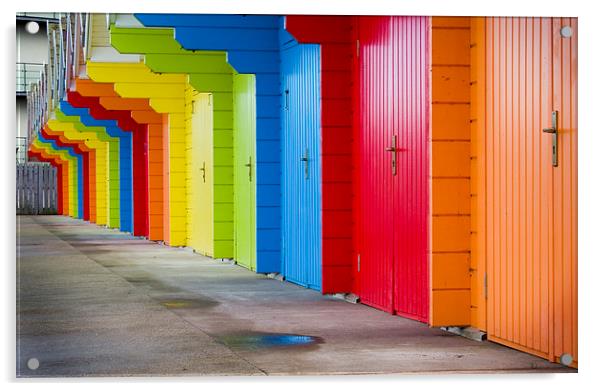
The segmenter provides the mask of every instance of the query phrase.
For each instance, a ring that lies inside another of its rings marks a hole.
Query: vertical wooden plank
[[[471,196],[476,199],[471,204],[471,213],[472,225],[476,228],[471,243],[471,326],[485,331],[487,327],[487,307],[485,287],[485,278],[487,267],[487,249],[486,245],[487,235],[486,227],[487,185],[487,172],[486,167],[487,149],[486,126],[486,85],[487,81],[486,74],[487,42],[485,34],[485,18],[471,18],[471,115],[470,119],[471,129],[471,148],[473,152],[476,166],[476,170],[471,178]]]
[[[542,18],[541,32],[542,36],[541,47],[541,77],[540,81],[541,97],[539,137],[541,145],[540,162],[543,185],[541,189],[542,199],[542,252],[540,260],[542,267],[541,271],[542,291],[543,300],[540,311],[546,324],[542,329],[542,350],[547,353],[548,359],[553,359],[554,320],[552,315],[553,299],[553,231],[554,227],[553,212],[553,184],[551,175],[550,162],[551,141],[549,136],[541,132],[542,127],[549,127],[552,107],[552,99],[553,95],[552,82],[553,59],[552,54],[552,24],[550,18]]]
[[[30,204],[30,214],[35,214],[36,210],[36,202],[35,195],[36,191],[35,186],[35,174],[33,166],[30,165],[28,168],[29,174],[29,182]]]
[[[39,166],[38,170],[39,174],[38,180],[39,196],[39,214],[45,214],[46,210],[46,191],[45,184],[47,173],[46,166]]]
[[[525,329],[525,344],[529,346],[534,346],[533,332],[535,316],[533,306],[535,288],[531,282],[535,280],[534,279],[533,271],[535,262],[535,258],[533,254],[533,250],[535,246],[533,241],[534,233],[533,234],[534,226],[533,221],[536,208],[533,197],[534,193],[535,181],[533,170],[534,148],[534,132],[530,132],[529,129],[533,129],[533,116],[535,104],[535,98],[533,92],[533,80],[534,78],[533,67],[534,34],[533,29],[533,18],[525,18],[525,39],[526,43],[525,52],[525,94],[527,98],[524,107],[528,108],[525,114],[525,180],[524,196],[525,198],[525,207],[528,213],[524,213],[526,234],[524,235],[525,247],[525,251],[523,255],[525,260],[525,309],[526,314]]]
[[[54,167],[53,169],[53,173],[52,178],[53,178],[52,187],[52,197],[53,195],[52,204],[52,213],[54,214],[58,214],[58,178],[59,172],[58,167]]]
[[[34,169],[36,171],[37,179],[36,187],[37,191],[36,195],[37,201],[37,211],[36,209],[37,214],[43,214],[44,202],[44,193],[43,195],[44,190],[43,186],[44,174],[44,166],[38,164]]]
[[[33,214],[37,215],[39,212],[39,171],[35,165],[31,167],[32,174],[32,196],[33,202],[32,206],[33,210]]]
[[[45,166],[42,170],[43,177],[41,182],[42,188],[42,202],[43,214],[48,214],[48,192],[49,170],[49,166]]]
[[[576,145],[577,138],[576,109],[576,52],[576,25],[572,25],[570,18],[553,18],[553,42],[552,46],[553,70],[553,109],[559,111],[558,133],[558,167],[553,168],[554,196],[554,242],[553,281],[554,287],[552,308],[554,337],[552,357],[557,360],[562,354],[570,354],[576,360],[576,333],[577,311],[573,305],[576,301],[577,288],[576,283],[577,256],[575,247],[576,229],[576,182],[577,178]],[[567,25],[573,29],[572,37],[564,37],[559,33]]]
[[[37,192],[37,173],[34,166],[30,166],[29,168],[30,174],[30,183],[31,205],[31,214],[35,215],[36,213],[37,215],[37,196],[36,198]]]
[[[524,18],[516,18],[515,36],[516,38],[516,73],[515,77],[517,86],[515,93],[519,95],[520,102],[516,107],[516,126],[517,130],[516,137],[516,156],[515,201],[515,205],[513,209],[515,212],[515,219],[514,223],[517,228],[515,229],[516,263],[515,274],[518,278],[515,288],[516,301],[519,318],[516,323],[517,337],[517,342],[524,345],[524,341],[526,333],[526,315],[525,311],[526,285],[524,261],[524,253],[525,243],[524,242],[526,222],[525,216],[526,216],[524,192],[525,186],[524,180],[525,178],[524,172],[525,158],[524,154],[526,142],[525,137],[525,107],[527,103],[527,98],[525,95],[525,35]]]
[[[32,192],[33,173],[31,167],[32,166],[27,166],[26,170],[27,180],[27,213],[32,215],[33,211],[33,190]]]
[[[578,115],[577,102],[578,68],[577,60],[578,36],[578,18],[570,18],[570,24],[573,30],[573,36],[570,42],[570,60],[570,78],[569,97],[570,113],[570,148],[571,160],[570,173],[571,177],[570,194],[570,214],[571,218],[570,231],[570,239],[571,247],[569,256],[571,271],[572,271],[569,282],[571,289],[570,293],[571,307],[571,318],[569,322],[572,331],[570,344],[575,363],[577,366],[578,358],[578,273],[577,235],[578,197],[577,193],[578,185],[577,147],[578,143],[577,124]]]
[[[24,169],[24,189],[25,193],[24,196],[25,200],[24,201],[25,212],[26,214],[30,214],[31,212],[30,207],[31,203],[30,190],[30,172],[29,167],[25,166]]]
[[[23,215],[27,213],[26,207],[27,203],[27,193],[28,189],[27,178],[28,178],[27,173],[27,168],[28,167],[24,166],[21,169],[21,181],[22,179],[21,189],[22,195],[21,193],[22,205],[21,207]]]
[[[32,167],[34,174],[34,197],[35,201],[34,212],[36,215],[40,214],[41,206],[41,190],[42,190],[40,185],[41,179],[41,174],[40,176],[41,171],[39,165]]]

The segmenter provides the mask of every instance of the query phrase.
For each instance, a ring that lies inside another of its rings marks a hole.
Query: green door
[[[252,270],[256,270],[256,261],[255,234],[256,230],[255,217],[256,202],[255,197],[255,168],[256,162],[255,155],[255,127],[256,123],[255,92],[255,76],[246,74],[235,74],[233,80],[233,90],[234,110],[233,114],[234,146],[234,220],[235,228],[234,233],[235,259],[238,264]]]

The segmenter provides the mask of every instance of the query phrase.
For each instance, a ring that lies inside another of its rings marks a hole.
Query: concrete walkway
[[[18,290],[17,295],[17,376],[59,376],[238,375],[425,373],[510,371],[515,372],[533,371],[544,372],[569,370],[536,357],[489,342],[476,342],[359,304],[352,304],[288,283],[266,278],[235,265],[224,263],[195,254],[187,249],[175,249],[81,221],[59,216],[26,216],[17,219]],[[39,360],[39,368],[31,371],[26,364],[31,357]]]

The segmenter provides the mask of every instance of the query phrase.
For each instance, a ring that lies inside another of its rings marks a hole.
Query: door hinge
[[[359,57],[360,53],[360,42],[358,38],[356,41],[356,56]]]
[[[484,276],[484,295],[486,301],[488,297],[488,285],[487,274],[485,271]]]
[[[357,255],[357,269],[358,273],[360,271],[360,267],[361,259],[359,252]]]
[[[208,105],[208,106],[212,106],[213,102],[213,94],[209,94]]]
[[[193,99],[191,102],[191,113],[194,114],[195,114],[195,103],[196,103]]]

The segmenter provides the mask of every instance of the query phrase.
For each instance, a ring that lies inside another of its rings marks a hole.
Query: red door
[[[393,199],[392,195],[394,178],[391,174],[392,154],[385,150],[393,138],[392,116],[391,109],[393,105],[392,97],[388,90],[391,74],[390,17],[358,17],[360,84],[360,148],[359,152],[360,196],[360,253],[358,259],[358,267],[360,275],[360,296],[363,303],[388,311],[393,312],[393,245],[395,236],[393,230]]]
[[[428,143],[429,121],[428,61],[429,55],[428,30],[428,17],[359,17],[358,22],[358,43],[360,90],[359,140],[360,236],[358,267],[360,271],[360,295],[362,302],[372,306],[418,320],[427,321],[429,309],[428,276],[429,161],[430,157]]]

